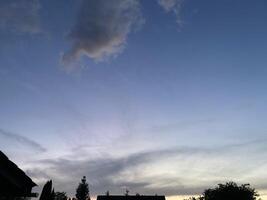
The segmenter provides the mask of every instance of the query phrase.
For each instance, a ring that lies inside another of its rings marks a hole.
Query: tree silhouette
[[[82,179],[81,180],[81,184],[80,182],[76,190],[76,198],[79,200],[85,200],[90,199],[89,192],[89,187],[87,183],[86,182],[86,178],[84,175]]]
[[[52,180],[48,181],[47,182],[44,186],[41,194],[39,200],[54,200],[55,195],[54,190],[52,187]]]
[[[233,182],[229,182],[225,184],[218,184],[218,186],[216,188],[212,189],[208,189],[204,191],[204,195],[203,195],[205,200],[226,200],[224,199],[233,200],[256,200],[256,199],[258,195],[254,188],[251,188],[249,184],[243,184],[240,186]]]
[[[187,200],[257,200],[255,199],[259,196],[255,189],[250,187],[250,184],[243,184],[239,186],[236,183],[232,182],[228,182],[224,184],[218,184],[218,186],[214,188],[206,189],[203,194],[203,195],[197,198],[193,197],[191,197]]]
[[[66,192],[55,192],[54,196],[54,200],[67,200],[68,196],[67,198]]]

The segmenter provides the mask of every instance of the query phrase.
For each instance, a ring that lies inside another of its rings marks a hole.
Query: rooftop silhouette
[[[36,194],[31,192],[33,187],[38,185],[33,182],[31,178],[26,175],[16,164],[9,160],[7,156],[1,151],[0,152],[0,194],[1,198],[5,198],[24,197],[35,197],[38,195]]]
[[[99,195],[98,197],[97,195],[97,200],[165,200],[165,196],[155,195]]]

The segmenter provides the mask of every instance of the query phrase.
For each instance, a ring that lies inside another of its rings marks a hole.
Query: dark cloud
[[[0,30],[9,32],[18,33],[36,33],[40,32],[39,16],[39,12],[40,6],[39,0],[3,0],[1,1],[0,2]]]
[[[115,56],[123,50],[129,33],[136,28],[143,22],[140,9],[139,0],[83,0],[81,6],[76,22],[68,37],[72,43],[72,47],[68,52],[64,53],[62,59],[63,63],[68,64],[83,55],[85,55],[95,60],[100,60],[106,57]]]
[[[2,129],[0,129],[0,136],[7,138],[5,139],[9,139],[11,140],[19,143],[20,144],[25,145],[33,149],[34,150],[41,152],[42,152],[46,151],[46,149],[36,142],[26,137],[19,135],[15,133],[10,132]],[[2,139],[1,141],[3,141]]]

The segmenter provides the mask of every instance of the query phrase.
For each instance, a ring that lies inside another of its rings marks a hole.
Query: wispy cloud
[[[9,139],[11,140],[27,146],[37,151],[42,152],[46,151],[46,149],[36,142],[24,136],[19,135],[15,133],[10,132],[2,129],[0,129],[0,136],[5,137],[3,138]]]
[[[22,33],[29,33],[31,34],[40,32],[40,24],[39,13],[40,5],[39,0],[7,0],[3,1],[0,1],[0,30],[19,34]]]
[[[180,16],[181,8],[182,4],[184,0],[158,0],[159,5],[163,7],[163,9],[167,12],[173,12],[176,16],[176,22],[179,24],[177,25],[182,25],[183,21],[182,21]]]
[[[81,6],[76,22],[68,37],[72,43],[72,47],[68,52],[64,53],[62,59],[63,63],[67,64],[79,58],[80,56],[85,55],[94,60],[101,60],[107,57],[115,56],[123,50],[129,33],[143,23],[140,8],[139,0],[108,0],[110,1],[102,0],[83,0]]]

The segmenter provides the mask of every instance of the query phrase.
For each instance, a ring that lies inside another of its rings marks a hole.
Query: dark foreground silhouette
[[[67,200],[68,198],[65,192],[54,192],[54,188],[52,186],[52,180],[49,180],[44,186],[41,193],[39,200]]]
[[[31,192],[33,187],[37,185],[15,164],[11,161],[8,158],[4,153],[0,151],[0,200],[11,199],[29,197],[35,197],[38,195],[35,193]]]
[[[39,200],[53,200],[55,197],[55,193],[53,188],[52,187],[52,180],[51,180],[47,182],[44,186],[40,196]]]
[[[151,195],[99,195],[98,197],[97,195],[97,200],[165,200],[165,196]]]
[[[235,183],[233,182],[229,182],[225,184],[218,184],[218,186],[214,188],[206,189],[203,194],[203,195],[197,198],[193,197],[189,198],[189,200],[256,200],[259,195],[258,194],[253,187],[252,189],[249,184],[243,184],[239,186]]]
[[[97,195],[97,200],[165,200],[165,196],[151,195],[99,195],[98,197]]]

